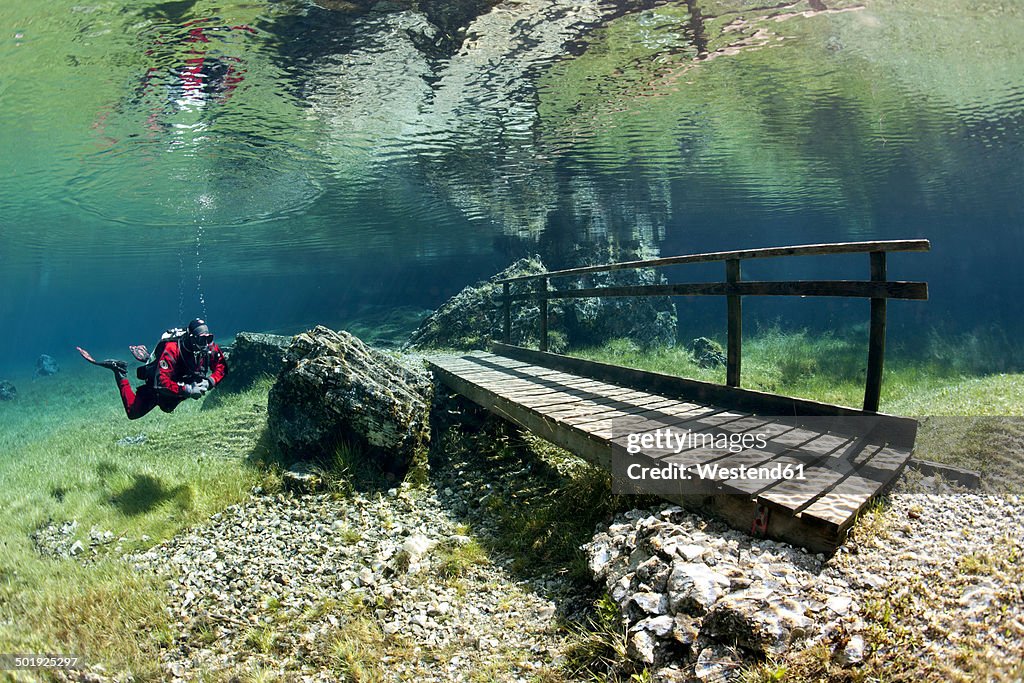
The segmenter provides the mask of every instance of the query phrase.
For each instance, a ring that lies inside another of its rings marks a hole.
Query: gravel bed
[[[1017,496],[967,492],[945,488],[942,482],[909,474],[878,513],[871,513],[856,526],[852,538],[831,558],[768,540],[759,540],[670,506],[621,514],[586,547],[592,570],[624,613],[630,657],[654,672],[654,681],[726,681],[738,679],[744,669],[769,659],[812,678],[835,671],[878,668],[931,680],[1018,680],[1024,672],[1024,500]]]
[[[534,586],[511,575],[500,557],[486,558],[465,549],[476,542],[448,511],[455,492],[450,489],[394,489],[382,494],[355,494],[339,499],[328,495],[260,496],[214,515],[209,524],[166,542],[135,558],[137,568],[163,574],[170,596],[170,615],[179,631],[163,655],[165,669],[173,680],[195,680],[200,674],[269,671],[306,681],[331,681],[356,664],[337,654],[336,641],[350,639],[354,619],[381,661],[383,680],[462,681],[492,670],[494,680],[521,681],[554,664],[562,638],[553,624],[557,606],[545,596],[550,587],[546,581]],[[457,564],[464,554],[471,561]]]

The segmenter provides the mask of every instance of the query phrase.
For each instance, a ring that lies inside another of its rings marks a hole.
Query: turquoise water
[[[294,330],[319,322],[334,325],[395,307],[428,308],[521,255],[539,252],[551,267],[573,266],[596,247],[629,256],[858,239],[927,237],[934,251],[893,257],[892,276],[930,281],[932,301],[891,305],[893,348],[917,349],[931,333],[974,333],[1003,343],[1024,334],[1018,303],[1024,295],[1018,264],[1024,261],[1024,126],[1024,6],[961,0],[827,2],[828,12],[813,12],[805,2],[764,11],[744,2],[525,2],[492,10],[487,2],[354,5],[344,1],[70,3],[17,0],[0,6],[0,316],[0,367],[27,368],[44,351],[66,361],[75,343],[112,353],[130,343],[150,343],[162,329],[204,314],[222,337],[241,329]],[[828,328],[867,320],[864,303],[764,301],[747,307],[752,319]],[[750,271],[775,276],[866,275],[866,258],[763,265]],[[724,319],[718,303],[683,308],[687,331],[716,330]],[[719,275],[672,273],[677,280]]]

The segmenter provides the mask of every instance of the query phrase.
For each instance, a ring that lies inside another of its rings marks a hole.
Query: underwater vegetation
[[[890,349],[886,359],[881,400],[881,412],[914,416],[941,415],[1024,415],[1024,401],[1018,399],[1014,378],[1019,377],[1014,346],[966,335],[953,339],[934,333],[922,348],[912,350]],[[755,331],[744,343],[742,387],[849,406],[858,406],[863,398],[867,346],[866,333],[859,327],[832,333],[812,333],[805,330],[786,330],[774,324]],[[617,339],[600,346],[568,351],[570,355],[621,365],[724,384],[725,364],[703,363],[691,344],[643,350],[629,339]],[[721,351],[721,341],[694,339],[702,353],[709,341]],[[990,372],[992,366],[1005,368],[1010,374]]]
[[[23,384],[17,399],[4,404],[0,434],[0,487],[4,492],[5,513],[0,523],[0,650],[8,652],[68,652],[148,680],[160,678],[156,649],[167,633],[168,621],[163,609],[163,588],[150,577],[135,571],[121,557],[166,539],[246,496],[263,475],[248,459],[260,452],[259,439],[265,422],[267,382],[241,394],[222,396],[216,405],[184,405],[174,415],[152,414],[142,424],[125,421],[109,375],[89,372],[89,367]]]
[[[153,655],[172,628],[163,612],[164,589],[120,559],[122,555],[150,547],[246,497],[253,485],[278,486],[274,468],[259,464],[274,460],[263,439],[269,381],[262,381],[243,393],[220,395],[216,401],[185,405],[173,415],[152,414],[144,423],[124,422],[110,378],[72,370],[24,384],[16,400],[2,404],[4,429],[0,431],[0,482],[8,501],[0,529],[0,649],[11,651],[71,650],[116,670],[132,670],[142,681],[160,677]],[[882,409],[903,414],[962,416],[949,423],[927,417],[920,432],[918,456],[978,468],[995,478],[1013,476],[1022,481],[1018,457],[992,462],[994,445],[1018,453],[1024,436],[1019,419],[1003,418],[1002,422],[969,421],[963,416],[1022,415],[1023,374],[972,375],[962,342],[957,356],[936,346],[933,351],[946,360],[921,362],[897,354],[887,362]],[[558,456],[547,480],[552,490],[527,496],[533,501],[525,511],[515,501],[496,498],[487,504],[498,523],[502,547],[513,550],[522,572],[565,571],[584,577],[577,547],[597,518],[609,512],[610,499],[552,535],[552,520],[562,519],[568,500],[577,508],[606,489],[607,481],[588,469],[580,470]],[[768,328],[753,334],[745,346],[744,385],[826,401],[857,404],[863,388],[857,374],[864,358],[861,346],[837,336]],[[643,351],[630,340],[617,340],[575,354],[598,360],[721,382],[724,369],[702,368],[686,345]],[[471,444],[454,444],[449,456],[472,464],[472,450],[511,449],[509,437],[491,434]],[[467,556],[450,558],[451,573],[476,560]],[[547,454],[549,447],[531,438],[524,447]],[[349,476],[343,466],[333,476]]]

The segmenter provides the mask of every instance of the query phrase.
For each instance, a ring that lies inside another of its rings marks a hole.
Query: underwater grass
[[[1024,416],[1024,374],[986,374],[982,368],[991,366],[967,339],[943,342],[934,336],[917,356],[890,352],[885,361],[880,410],[905,415]],[[858,408],[863,401],[867,354],[866,343],[828,333],[814,335],[805,330],[785,331],[774,325],[744,339],[741,387]],[[725,367],[701,368],[685,345],[642,350],[630,340],[619,339],[600,346],[574,350],[570,354],[592,360],[720,384],[725,384]]]
[[[947,463],[981,472],[983,488],[995,492],[1019,493],[1024,490],[1024,373],[986,373],[984,368],[1013,366],[1012,344],[984,345],[971,335],[949,340],[933,334],[913,356],[898,349],[886,359],[880,405],[881,412],[918,418],[920,423],[914,454],[919,459]],[[744,340],[741,387],[859,408],[863,400],[867,344],[831,334],[813,335],[804,330],[784,331],[773,325]],[[642,350],[629,340],[615,340],[604,345],[571,352],[582,358],[721,384],[725,384],[725,368],[701,368],[685,346]]]
[[[265,422],[267,382],[241,394],[183,404],[171,416],[155,411],[139,421],[126,420],[109,373],[86,369],[19,383],[18,399],[0,405],[0,490],[4,490],[6,514],[0,517],[0,652],[72,653],[82,657],[87,664],[102,663],[108,671],[130,672],[139,680],[162,678],[154,648],[172,632],[164,610],[164,593],[151,577],[133,571],[121,555],[147,548],[245,497],[261,473],[246,457],[256,455]],[[43,526],[77,521],[78,525],[65,542],[81,541],[83,550],[73,558],[45,555],[38,550],[31,534]],[[90,545],[92,531],[112,534],[108,543]],[[118,445],[124,437],[135,437],[140,443]]]

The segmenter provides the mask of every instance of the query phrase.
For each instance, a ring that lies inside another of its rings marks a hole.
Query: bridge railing
[[[887,252],[925,252],[930,250],[930,241],[918,239],[816,244],[694,254],[566,269],[499,280],[502,285],[503,342],[511,344],[511,304],[518,301],[537,300],[540,310],[539,350],[548,351],[548,302],[553,299],[568,299],[597,297],[692,296],[725,296],[727,301],[727,386],[739,387],[742,361],[742,297],[747,296],[815,296],[869,298],[871,303],[868,360],[863,409],[877,413],[881,388],[886,336],[886,307],[888,299],[927,300],[928,294],[927,283],[888,280],[886,258]],[[823,280],[745,281],[741,279],[741,263],[745,260],[794,256],[847,254],[864,253],[869,256],[870,271],[868,280]],[[724,281],[710,282],[550,289],[551,279],[597,273],[710,262],[725,262]],[[537,280],[535,292],[512,294],[511,284]]]

